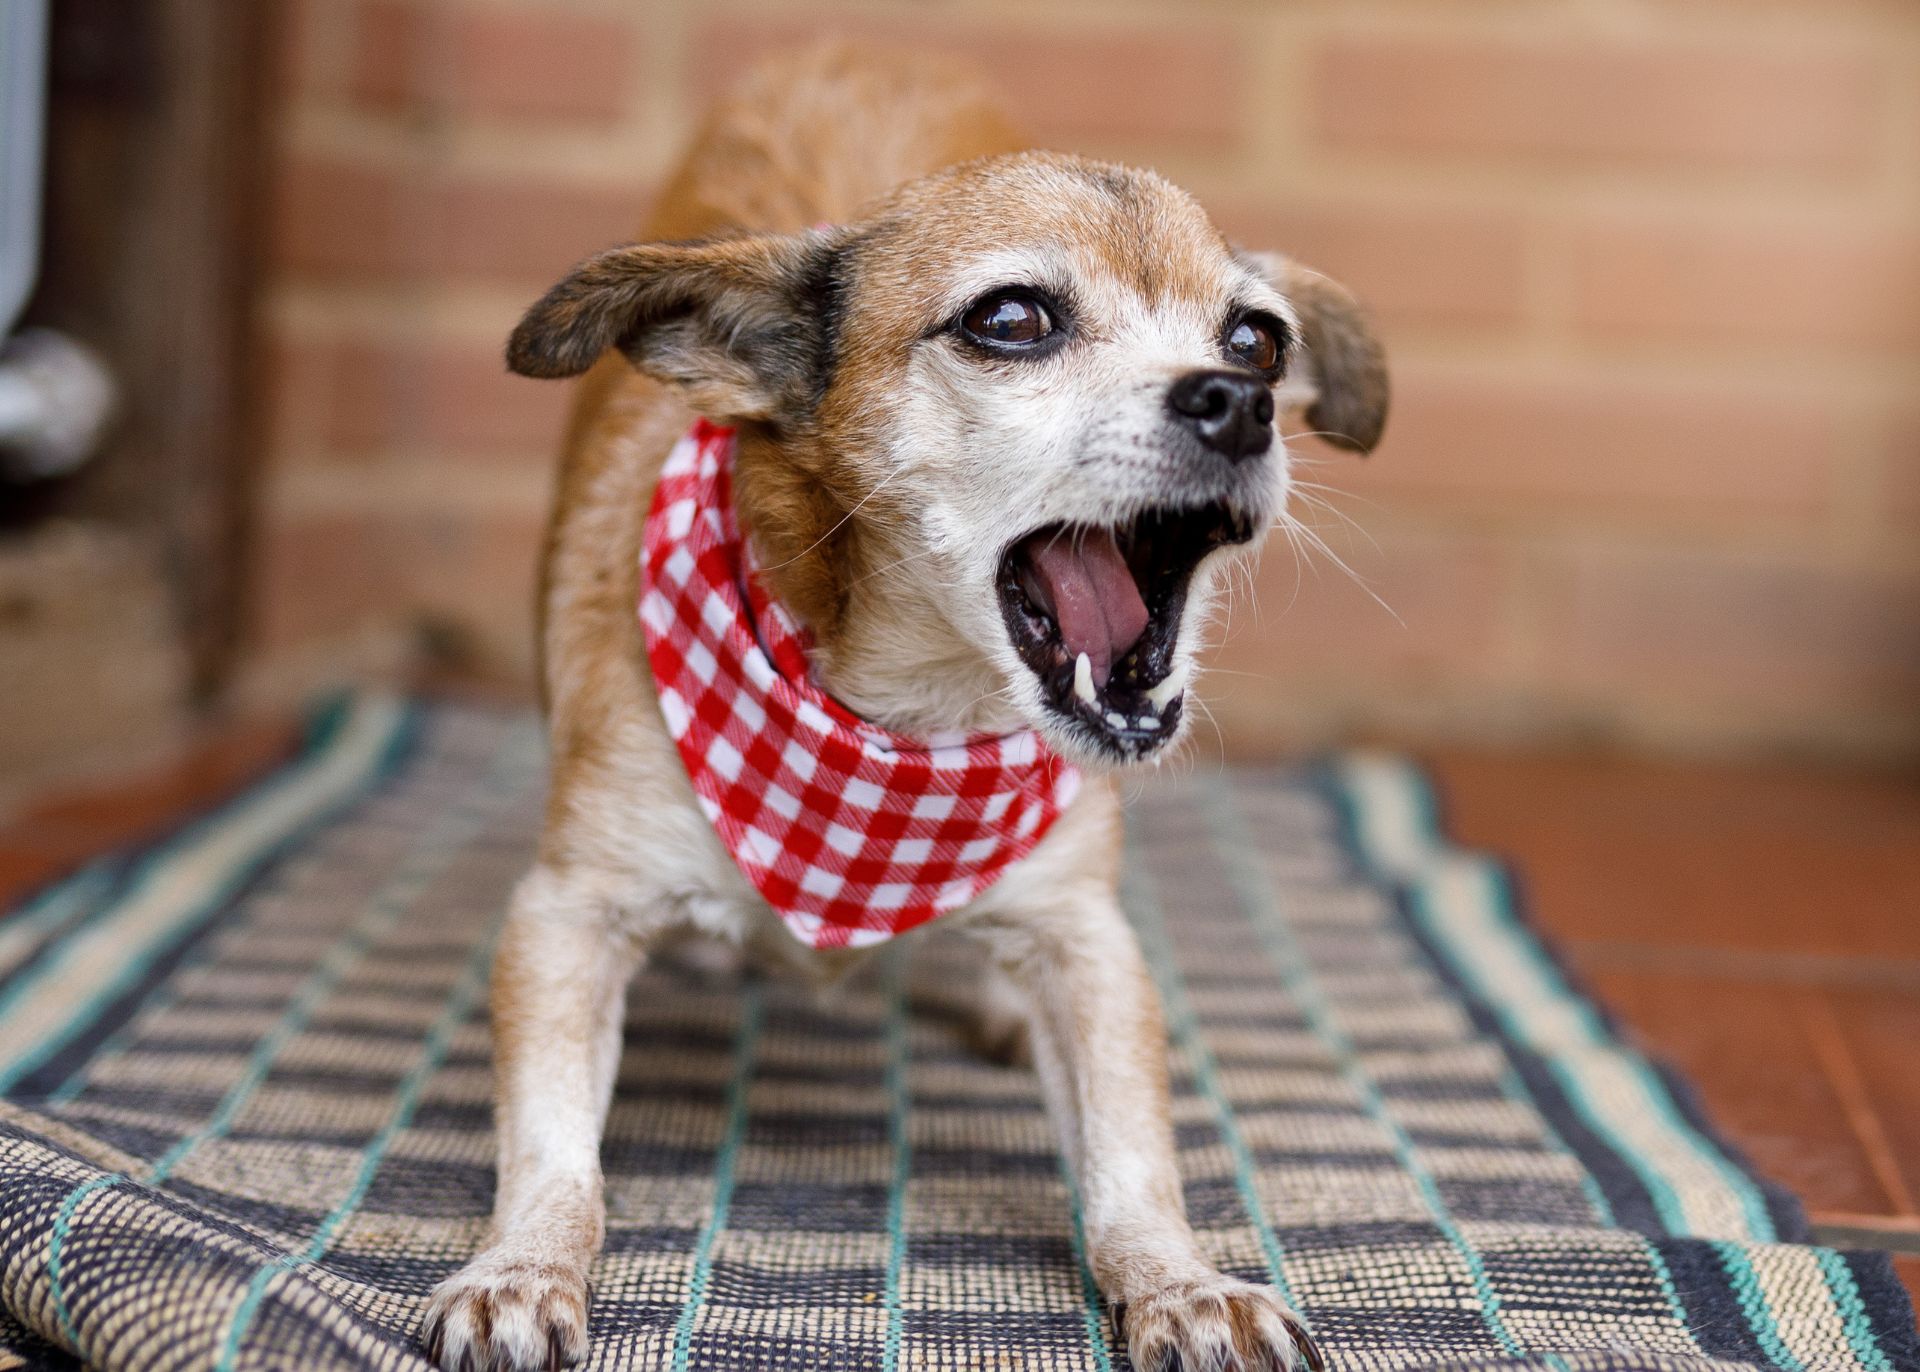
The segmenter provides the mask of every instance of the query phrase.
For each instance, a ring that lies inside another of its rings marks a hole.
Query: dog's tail
[[[761,61],[714,109],[656,210],[647,236],[671,240],[745,231],[788,232],[857,218],[860,209],[905,182],[958,161],[1027,147],[1003,117],[1003,100],[966,66],[926,53],[829,40]]]

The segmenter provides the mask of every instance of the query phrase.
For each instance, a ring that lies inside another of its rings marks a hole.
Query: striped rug
[[[1347,756],[1293,771],[1168,771],[1135,790],[1125,897],[1164,993],[1186,1199],[1207,1252],[1226,1270],[1281,1286],[1338,1368],[1769,1369],[1892,1372],[1920,1367],[1912,1312],[1884,1257],[1814,1248],[1796,1202],[1751,1173],[1670,1079],[1625,1045],[1519,920],[1501,867],[1444,841],[1423,776],[1393,757]],[[527,862],[541,802],[541,740],[529,718],[360,697],[330,712],[297,760],[151,847],[84,866],[0,921],[0,1368],[227,1369],[425,1368],[414,1335],[426,1293],[480,1244],[492,1187],[485,974],[507,887]],[[1029,1073],[977,1060],[963,1045],[967,944],[939,931],[883,957],[831,995],[681,966],[650,969],[630,1001],[627,1054],[606,1136],[609,1240],[595,1271],[592,1367],[648,1369],[1125,1369],[1087,1272],[1075,1199]]]

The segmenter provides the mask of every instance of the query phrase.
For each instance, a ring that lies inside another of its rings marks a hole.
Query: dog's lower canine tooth
[[[1176,666],[1161,682],[1150,688],[1144,693],[1156,711],[1163,711],[1168,703],[1185,689],[1188,677],[1188,666],[1183,663]]]
[[[1089,705],[1096,705],[1098,699],[1092,676],[1090,657],[1082,651],[1076,658],[1074,677],[1074,695]]]

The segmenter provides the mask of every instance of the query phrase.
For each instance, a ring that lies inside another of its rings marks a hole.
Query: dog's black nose
[[[1209,447],[1235,462],[1266,453],[1271,446],[1275,406],[1269,385],[1260,377],[1240,372],[1210,369],[1190,372],[1178,379],[1169,390],[1167,402],[1170,409]]]

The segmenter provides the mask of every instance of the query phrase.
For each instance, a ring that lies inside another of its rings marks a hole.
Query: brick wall
[[[1237,611],[1210,693],[1223,732],[1251,748],[1331,733],[1616,739],[1650,746],[1913,754],[1920,747],[1920,12],[1907,0],[1318,0],[1314,2],[1067,0],[1053,6],[694,0],[302,0],[289,13],[273,284],[264,308],[275,385],[252,689],[284,693],[329,675],[400,668],[421,656],[511,681],[527,674],[529,581],[564,390],[502,375],[497,348],[520,309],[576,257],[629,234],[711,89],[760,51],[825,29],[915,40],[971,53],[997,73],[1042,141],[1155,166],[1195,190],[1234,236],[1292,252],[1352,284],[1376,309],[1395,361],[1398,407],[1384,448],[1367,463],[1308,450],[1333,510],[1312,520],[1372,595],[1327,563],[1273,547],[1260,570],[1261,605]]]

